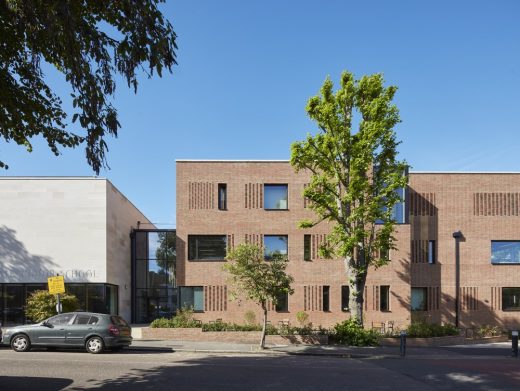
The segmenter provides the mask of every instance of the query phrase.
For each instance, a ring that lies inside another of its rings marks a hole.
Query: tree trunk
[[[265,349],[266,328],[267,324],[267,308],[265,304],[265,303],[262,304],[263,316],[263,323],[261,339],[260,344],[260,349]]]
[[[360,273],[353,268],[351,264],[352,260],[350,257],[346,257],[344,261],[346,273],[348,278],[349,286],[349,307],[351,318],[355,318],[359,325],[363,327],[363,315],[364,293],[365,286],[366,280],[366,273]]]

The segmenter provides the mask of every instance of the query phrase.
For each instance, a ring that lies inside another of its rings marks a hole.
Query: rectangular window
[[[92,312],[101,313],[110,313],[110,309],[105,299],[105,285],[101,284],[94,284],[90,285],[87,285],[87,310]]]
[[[221,183],[219,184],[218,185],[218,209],[221,210],[227,210],[227,184],[223,184]]]
[[[330,286],[323,286],[322,289],[322,309],[325,313],[326,312],[330,311]]]
[[[341,308],[343,312],[349,311],[349,286],[341,286]]]
[[[513,288],[502,288],[502,311],[520,311],[520,287],[515,287]]]
[[[307,261],[311,261],[311,235],[306,234],[305,236],[304,234],[304,260]]]
[[[282,255],[287,256],[288,252],[288,235],[264,235],[264,254],[266,260],[272,259],[273,256],[278,255]]]
[[[491,241],[491,264],[520,264],[520,241]]]
[[[275,310],[278,312],[288,312],[288,294],[286,293],[281,293],[277,298],[277,303],[275,306]]]
[[[188,260],[200,260],[204,261],[219,260],[225,260],[227,245],[227,239],[226,235],[188,235]]]
[[[436,262],[436,244],[435,240],[429,240],[428,243],[428,263],[431,264],[435,264]]]
[[[405,188],[400,188],[395,190],[400,199],[393,207],[391,217],[397,224],[403,224],[407,223],[406,212],[406,192]],[[375,224],[382,224],[385,222],[381,219],[377,219]],[[382,211],[386,212],[387,208],[386,207],[382,207]]]
[[[271,210],[288,210],[288,184],[264,184],[264,209]]]
[[[194,286],[190,287],[186,286],[184,287],[180,287],[180,308],[192,308],[193,311],[200,312],[204,311],[204,295],[202,286]]]
[[[389,307],[390,299],[390,286],[382,286],[384,285],[380,286],[380,311],[390,311],[390,305]]]
[[[427,311],[427,288],[411,288],[411,310],[414,311]]]

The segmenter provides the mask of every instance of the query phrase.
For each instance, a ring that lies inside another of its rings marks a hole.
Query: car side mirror
[[[52,324],[48,323],[47,321],[43,321],[42,324],[42,326],[49,327],[47,328],[51,328],[53,327]]]

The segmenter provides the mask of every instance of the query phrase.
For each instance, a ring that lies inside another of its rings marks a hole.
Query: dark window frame
[[[347,285],[342,285],[341,288],[341,310],[344,312],[350,312],[350,308],[349,304],[350,298],[350,287]],[[344,301],[345,295],[346,297],[346,303],[344,303]],[[345,291],[346,289],[346,295],[345,294],[344,296]]]
[[[278,312],[285,313],[289,312],[288,309],[289,305],[288,304],[289,295],[286,291],[278,296],[277,304],[275,306],[275,311]],[[279,299],[283,297],[282,301]]]
[[[266,260],[270,260],[271,258],[271,256],[266,253],[267,247],[265,241],[266,237],[276,237],[281,238],[279,237],[284,237],[287,239],[286,242],[286,254],[280,254],[286,256],[288,259],[289,255],[289,251],[288,253],[289,248],[289,244],[288,239],[289,241],[289,235],[268,234],[265,235],[263,235],[263,241],[264,255],[264,259]]]
[[[223,211],[227,210],[227,184],[225,183],[219,183],[218,186],[218,209]]]
[[[227,235],[223,234],[189,234],[187,240],[187,244],[188,250],[187,259],[188,261],[205,262],[221,262],[226,261],[227,249],[228,251]],[[201,258],[200,256],[198,243],[195,244],[195,254],[193,254],[192,249],[191,240],[196,240],[204,237],[210,237],[224,239],[225,242],[224,247],[224,256],[216,258]]]
[[[379,290],[379,294],[380,298],[379,303],[380,308],[378,309],[382,312],[389,312],[391,311],[390,302],[390,285],[380,285]],[[384,301],[382,297],[387,297]],[[384,304],[385,301],[385,305]]]
[[[423,312],[428,311],[428,291],[427,287],[411,287],[410,306],[410,310],[413,312]],[[421,289],[424,293],[424,303],[423,307],[420,308],[422,309],[414,309],[412,306],[412,294],[414,289],[417,290]]]
[[[322,308],[323,312],[330,312],[330,286],[328,286],[324,285],[323,287],[322,285]]]
[[[288,211],[289,209],[289,187],[288,183],[264,183],[263,188],[263,209],[267,211]],[[266,208],[266,187],[273,187],[276,186],[285,186],[286,190],[286,208]]]
[[[520,246],[520,240],[491,240],[490,259],[491,264],[494,265],[520,265],[520,255],[519,257],[519,261],[515,262],[493,261],[493,243],[518,243]]]
[[[311,249],[312,243],[312,235],[308,234],[305,234],[304,237],[304,261],[312,261]]]
[[[185,289],[187,288],[191,288],[193,293],[193,303],[195,303],[195,298],[194,291],[195,293],[195,288],[200,288],[200,289],[202,293],[202,309],[196,309],[194,305],[193,309],[193,313],[201,313],[205,312],[205,291],[204,286],[200,285],[190,285],[188,286],[179,286],[179,291],[178,295],[179,299],[179,307],[181,310],[184,306],[183,305],[183,293],[185,293]]]
[[[520,287],[502,287],[502,301],[501,305],[502,311],[507,312],[516,312],[520,311]],[[516,305],[512,307],[510,306],[506,307],[505,296],[506,298],[505,291],[506,290],[516,290],[516,292],[513,296],[515,297],[514,301],[518,301]]]
[[[436,244],[436,240],[428,240],[428,249],[427,260],[430,265],[436,264],[437,258]]]

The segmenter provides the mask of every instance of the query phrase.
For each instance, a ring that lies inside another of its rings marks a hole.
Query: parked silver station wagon
[[[11,346],[14,351],[21,352],[28,351],[32,347],[71,348],[85,347],[88,353],[99,353],[106,349],[119,350],[131,344],[132,340],[130,327],[124,319],[116,315],[82,312],[72,312],[57,315],[37,324],[18,326],[5,330],[2,338],[2,342]]]

